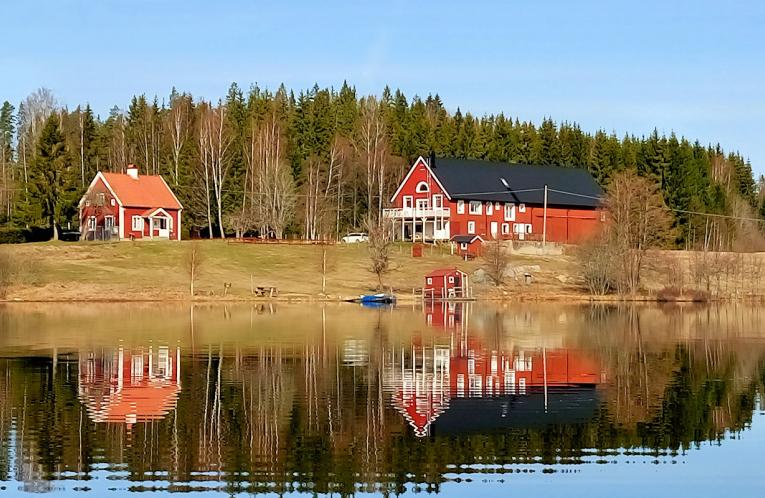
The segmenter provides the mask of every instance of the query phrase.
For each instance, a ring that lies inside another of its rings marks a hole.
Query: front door
[[[169,220],[165,217],[162,216],[158,217],[153,217],[153,225],[155,232],[154,236],[161,238],[169,238]]]
[[[492,238],[494,238],[496,239],[498,235],[498,222],[491,222],[490,229]]]

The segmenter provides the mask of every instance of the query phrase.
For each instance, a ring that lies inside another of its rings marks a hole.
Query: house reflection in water
[[[79,359],[79,398],[86,407],[89,417],[95,422],[125,423],[129,426],[136,423],[161,419],[174,409],[181,389],[180,374],[180,347],[172,348],[166,346],[152,346],[128,349],[121,347],[115,351],[93,352],[81,352]]]
[[[469,307],[460,303],[427,303],[425,310],[427,325],[443,329],[445,333],[415,338],[410,345],[393,351],[387,358],[387,388],[392,392],[393,404],[420,437],[434,433],[462,433],[585,421],[593,415],[599,403],[596,387],[603,380],[599,363],[582,352],[561,347],[501,347],[493,349],[484,344],[481,337],[468,334],[467,320]]]

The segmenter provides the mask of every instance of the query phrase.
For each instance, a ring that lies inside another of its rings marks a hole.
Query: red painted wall
[[[448,200],[445,194],[436,181],[432,176],[424,162],[418,160],[411,174],[400,191],[392,200],[392,207],[397,208],[403,208],[403,196],[413,196],[413,206],[417,206],[416,201],[419,199],[429,199],[430,203],[428,207],[433,208],[433,195],[443,195],[443,207],[448,207]],[[430,192],[416,193],[416,186],[422,182],[428,183]]]
[[[114,216],[114,226],[119,226],[119,206],[102,180],[100,178],[94,185],[87,197],[80,211],[80,227],[81,233],[87,237],[88,233],[87,226],[87,220],[92,216],[96,216],[96,223],[97,227],[104,228],[104,220],[106,216]],[[102,205],[99,205],[98,198],[98,194],[104,194],[104,201]],[[114,199],[114,205],[111,204]]]
[[[132,216],[141,216],[148,210],[145,208],[125,208],[125,229],[124,238],[134,238],[138,239],[145,238],[150,238],[149,227],[148,221],[144,219],[143,231],[136,231],[132,230]],[[180,234],[178,230],[179,210],[165,209],[172,218],[172,227],[170,231],[170,240],[180,240]],[[155,237],[158,235],[155,229]]]

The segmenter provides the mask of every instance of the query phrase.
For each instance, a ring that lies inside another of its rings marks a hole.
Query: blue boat
[[[358,298],[353,300],[353,302],[358,302],[364,304],[369,304],[373,303],[378,304],[392,304],[396,302],[395,296],[391,294],[379,293],[377,294],[363,295]]]

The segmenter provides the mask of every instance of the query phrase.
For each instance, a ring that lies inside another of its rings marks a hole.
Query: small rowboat
[[[373,303],[378,304],[392,304],[396,302],[396,299],[394,295],[382,293],[377,294],[363,295],[351,301],[364,304],[369,304]]]

